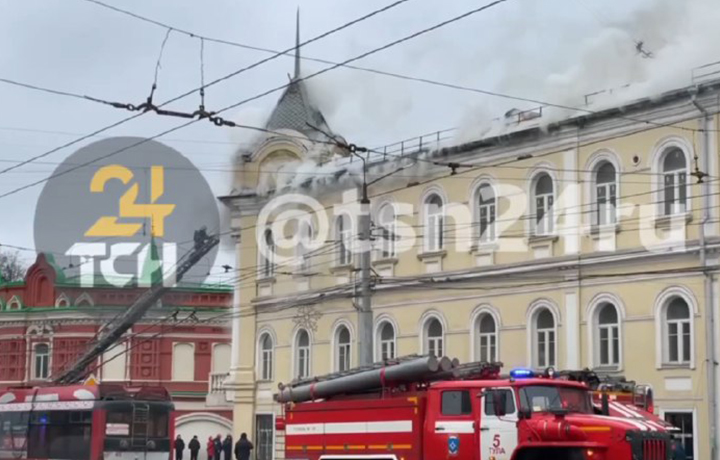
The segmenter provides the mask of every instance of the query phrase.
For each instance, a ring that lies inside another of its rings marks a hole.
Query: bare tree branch
[[[20,258],[18,252],[11,252],[7,251],[5,252],[0,252],[0,277],[4,280],[10,282],[23,280],[28,267]]]

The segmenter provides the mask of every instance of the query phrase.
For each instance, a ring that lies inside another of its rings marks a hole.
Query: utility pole
[[[363,157],[363,162],[363,176],[362,195],[360,203],[359,230],[359,237],[361,254],[360,261],[361,288],[358,317],[358,348],[359,366],[371,365],[373,361],[374,338],[373,333],[373,318],[371,292],[371,234],[370,201],[368,195],[368,186],[366,178],[367,164]]]
[[[334,142],[336,146],[345,150],[363,162],[363,170],[362,193],[360,204],[360,213],[358,221],[358,240],[360,244],[360,290],[359,301],[355,303],[358,311],[358,333],[357,342],[359,366],[366,366],[373,363],[374,347],[374,338],[373,327],[374,321],[372,307],[371,264],[372,249],[370,203],[368,192],[368,187],[411,166],[405,165],[375,179],[369,183],[367,179],[368,165],[368,159],[357,152],[369,154],[370,149],[347,143],[313,125],[306,123],[309,127],[321,133]],[[453,168],[461,166],[454,164]]]

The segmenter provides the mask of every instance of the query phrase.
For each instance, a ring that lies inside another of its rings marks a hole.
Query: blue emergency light
[[[530,369],[522,368],[516,368],[510,371],[510,377],[517,380],[518,379],[524,379],[531,378],[535,377],[535,373]]]

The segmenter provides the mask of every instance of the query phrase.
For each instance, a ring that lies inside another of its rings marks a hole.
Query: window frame
[[[293,340],[293,379],[307,379],[312,373],[312,337],[309,330],[304,328],[299,328],[295,333]],[[308,336],[308,346],[300,346],[300,336],[304,332]],[[305,366],[304,372],[301,373],[301,354],[304,354],[304,362]]]
[[[389,259],[393,259],[397,257],[397,213],[393,202],[384,202],[379,206],[377,213],[377,226],[380,231],[378,248],[376,252],[376,259],[380,260]],[[384,213],[389,208],[393,219],[389,222],[385,222]]]
[[[332,367],[335,372],[346,372],[352,368],[353,335],[350,327],[344,320],[336,325],[333,332],[333,363]],[[347,331],[348,337],[348,343],[340,343],[340,335],[343,331]]]
[[[661,200],[661,216],[668,217],[685,214],[689,211],[688,203],[691,198],[689,191],[690,163],[685,152],[682,148],[675,146],[669,146],[664,149],[660,155],[659,164],[662,182],[660,186]],[[664,164],[670,154],[678,151],[681,153],[685,164],[684,168],[666,169]],[[668,178],[672,178],[672,202],[668,203]],[[684,203],[681,203],[680,197],[684,197]],[[681,204],[683,209],[677,209]],[[680,183],[682,178],[685,183]],[[668,204],[672,209],[668,210]]]
[[[610,368],[614,369],[620,367],[622,349],[620,333],[620,315],[616,306],[610,303],[603,303],[598,307],[597,318],[594,324],[597,332],[596,336],[597,356],[596,366],[602,368]],[[617,317],[617,321],[613,323],[608,323],[604,324],[600,322],[600,316],[605,308],[613,308]],[[602,363],[603,349],[603,330],[607,335],[607,349],[608,363]],[[617,351],[617,361],[614,360],[615,351]]]
[[[439,349],[440,354],[435,353],[435,356],[439,358],[446,355],[447,353],[445,341],[446,330],[445,323],[439,316],[433,314],[425,317],[422,323],[421,345],[422,353],[426,355],[431,353],[431,349]],[[441,328],[441,333],[439,337],[435,336],[431,338],[429,335],[430,326],[433,321],[437,321]]]
[[[313,224],[308,219],[304,219],[298,222],[298,243],[295,251],[297,267],[297,271],[300,273],[306,273],[310,271],[312,264],[310,253],[312,252],[308,247],[313,240],[315,235]]]
[[[46,380],[50,377],[51,371],[51,360],[52,350],[50,342],[46,341],[32,342],[31,364],[30,368],[31,376],[31,380],[37,380],[39,381]],[[39,356],[44,356],[44,370],[46,375],[40,377],[37,372],[38,368],[37,361]],[[37,351],[37,347],[43,345],[45,346],[47,350],[44,355],[39,355]]]
[[[423,220],[422,224],[423,228],[423,249],[425,253],[433,253],[445,250],[445,241],[444,234],[446,223],[446,201],[440,191],[433,189],[425,195],[422,200]],[[436,212],[430,213],[430,200],[436,196],[440,202],[440,209]],[[433,239],[429,230],[432,226],[436,235]]]
[[[440,417],[461,417],[473,415],[473,408],[471,391],[468,389],[457,388],[459,389],[452,389],[442,390],[440,393]],[[446,413],[445,396],[450,394],[454,394],[459,393],[461,397],[460,402],[460,409],[459,413]]]
[[[273,382],[275,373],[274,367],[275,363],[275,338],[269,331],[265,330],[260,332],[258,343],[257,365],[259,381],[266,382]],[[265,339],[270,339],[270,349],[266,350],[264,347]],[[266,366],[266,362],[269,362],[269,366]]]
[[[397,358],[397,329],[394,323],[388,319],[384,318],[379,320],[375,329],[376,344],[375,351],[375,361],[381,361],[386,359],[391,360]],[[383,330],[387,325],[391,328],[393,336],[391,340],[382,339],[382,334]],[[382,357],[384,352],[383,348],[385,344],[389,344],[392,349],[392,356],[387,358]]]
[[[698,305],[695,297],[692,291],[682,286],[671,286],[663,291],[656,299],[654,312],[656,343],[656,369],[671,368],[684,368],[695,369],[696,365],[695,320],[698,313]],[[668,342],[666,339],[667,329],[665,324],[667,315],[667,310],[670,304],[675,298],[680,298],[686,303],[689,313],[690,341],[690,361],[680,364],[676,363],[672,363],[667,360],[669,356]]]
[[[693,446],[692,459],[697,460],[698,458],[699,443],[698,436],[698,426],[697,413],[696,409],[678,408],[672,408],[669,407],[665,408],[659,408],[659,416],[663,419],[661,420],[666,420],[666,414],[690,414],[692,418],[693,428]]]
[[[353,264],[352,244],[354,235],[353,228],[353,221],[351,216],[346,212],[342,212],[335,218],[335,233],[336,241],[338,245],[335,257],[335,262],[336,266],[344,266]]]
[[[556,214],[555,210],[557,190],[556,179],[550,172],[543,169],[540,169],[534,173],[530,182],[531,190],[530,197],[530,209],[532,214],[529,220],[531,235],[537,237],[555,236],[556,228],[555,222]],[[537,194],[537,187],[540,180],[543,176],[547,176],[551,180],[552,190],[550,193]],[[540,218],[538,203],[539,198],[543,204],[543,216]]]
[[[528,317],[528,324],[530,324],[530,333],[528,339],[528,348],[529,366],[535,369],[544,369],[548,367],[556,367],[559,360],[559,345],[558,328],[560,324],[559,314],[555,306],[546,301],[541,301],[533,304],[530,309]],[[543,310],[547,310],[553,318],[553,328],[543,328],[543,331],[553,333],[553,348],[547,350],[552,350],[554,359],[554,363],[547,365],[541,367],[539,359],[539,330],[537,322],[540,314]]]
[[[473,199],[474,222],[477,226],[475,232],[477,241],[479,245],[484,245],[496,243],[498,238],[497,233],[497,225],[498,199],[495,187],[490,180],[484,179],[474,188]],[[483,188],[489,188],[492,194],[492,200],[481,202],[482,196],[481,192]],[[483,230],[483,210],[488,217],[486,220],[485,232]]]
[[[655,218],[662,221],[678,216],[689,216],[692,211],[691,181],[690,179],[695,156],[693,142],[681,136],[675,135],[670,135],[661,139],[653,148],[651,167],[654,179],[652,183]],[[675,148],[679,149],[684,155],[686,167],[686,197],[685,210],[681,213],[674,213],[669,215],[665,213],[665,190],[664,163],[667,154]]]
[[[262,233],[261,249],[259,252],[259,270],[258,279],[272,279],[275,275],[275,263],[274,259],[275,251],[274,236],[271,228],[266,228]],[[268,243],[268,234],[270,239]]]
[[[608,159],[603,159],[598,161],[593,170],[592,194],[593,202],[593,211],[592,215],[594,227],[610,227],[618,224],[618,216],[619,182],[618,177],[620,173],[616,164]],[[600,183],[599,178],[600,169],[606,165],[612,166],[614,173],[614,180]],[[605,190],[605,212],[602,212],[600,201],[600,191]],[[606,220],[602,221],[601,216],[605,216]]]
[[[663,348],[663,363],[672,366],[685,366],[689,365],[692,359],[692,311],[690,306],[686,300],[680,297],[674,297],[667,302],[664,308],[662,323],[664,325],[663,336],[664,347]],[[688,314],[687,318],[677,319],[669,319],[669,311],[671,304],[676,300],[681,300],[685,305]],[[671,347],[673,339],[671,339],[671,326],[675,326],[676,329],[674,342],[677,348],[677,359],[672,361],[671,354]],[[684,338],[687,333],[690,345],[690,350],[685,349],[685,342]],[[687,350],[687,361],[684,357]]]
[[[474,319],[472,323],[472,329],[473,339],[471,343],[473,344],[473,361],[482,361],[495,362],[499,361],[499,330],[500,328],[498,319],[494,312],[486,309],[483,309],[474,315]],[[482,353],[483,343],[483,338],[492,338],[494,342],[491,353],[491,359],[486,360]],[[485,318],[489,318],[492,320],[494,327],[494,332],[491,333],[487,332],[484,333],[480,330],[482,322]]]

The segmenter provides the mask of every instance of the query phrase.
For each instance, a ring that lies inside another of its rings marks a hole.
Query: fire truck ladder
[[[118,320],[104,330],[83,355],[71,366],[52,380],[56,384],[68,384],[77,383],[83,380],[87,373],[87,369],[98,357],[119,340],[124,333],[128,330],[172,287],[163,282],[154,286],[140,296]],[[219,237],[212,235],[208,235],[204,229],[195,232],[195,245],[191,252],[185,256],[185,260],[178,265],[175,278],[175,283],[179,282],[187,272],[219,243]]]

